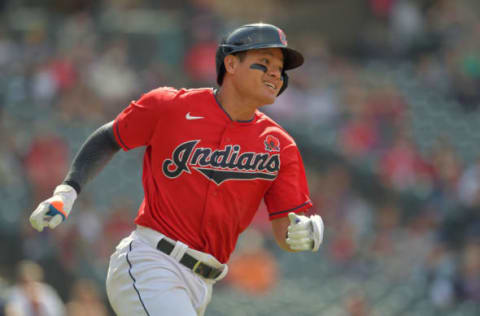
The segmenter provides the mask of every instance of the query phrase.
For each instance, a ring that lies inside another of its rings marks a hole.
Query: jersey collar
[[[231,122],[235,124],[242,125],[246,125],[255,123],[258,117],[258,110],[255,110],[254,116],[252,119],[248,120],[240,120],[234,121],[230,116],[225,110],[219,101],[217,97],[218,90],[217,88],[213,88],[212,92],[216,103],[218,106],[227,117],[229,120]]]

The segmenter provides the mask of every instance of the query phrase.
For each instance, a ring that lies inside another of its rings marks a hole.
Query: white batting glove
[[[40,203],[30,216],[30,222],[34,229],[38,230],[40,233],[46,227],[53,229],[67,218],[72,208],[74,202],[77,197],[77,194],[74,188],[69,185],[63,184],[56,187],[52,197]]]
[[[319,248],[323,240],[324,225],[322,219],[319,215],[313,215],[309,217],[290,212],[288,216],[290,220],[290,224],[288,227],[288,232],[286,242],[292,250],[303,251],[318,251]]]

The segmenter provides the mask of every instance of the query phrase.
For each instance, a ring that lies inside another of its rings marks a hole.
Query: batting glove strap
[[[68,217],[68,215],[73,206],[73,204],[75,201],[77,197],[77,193],[75,189],[71,186],[66,184],[62,184],[58,186],[57,186],[54,191],[54,197],[59,196],[62,201],[64,204],[64,208],[66,213],[66,217]]]

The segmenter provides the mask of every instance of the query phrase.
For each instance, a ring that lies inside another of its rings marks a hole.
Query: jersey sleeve
[[[302,159],[296,144],[292,144],[283,151],[281,158],[281,167],[277,177],[266,193],[264,198],[268,211],[270,220],[287,216],[290,211],[295,213],[304,212],[313,206],[309,195],[308,186]]]
[[[149,92],[145,94],[137,101],[133,101],[118,115],[114,121],[113,129],[115,138],[118,144],[126,151],[141,146],[148,146],[156,128],[159,118],[165,111],[170,100],[172,90],[168,90],[164,88],[160,88]]]

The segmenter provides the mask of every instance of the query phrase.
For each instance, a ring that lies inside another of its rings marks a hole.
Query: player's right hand
[[[56,227],[67,218],[72,208],[74,202],[77,197],[77,194],[74,188],[69,185],[64,184],[57,186],[52,197],[40,203],[30,216],[30,222],[33,228],[41,232],[47,226],[52,229]]]

